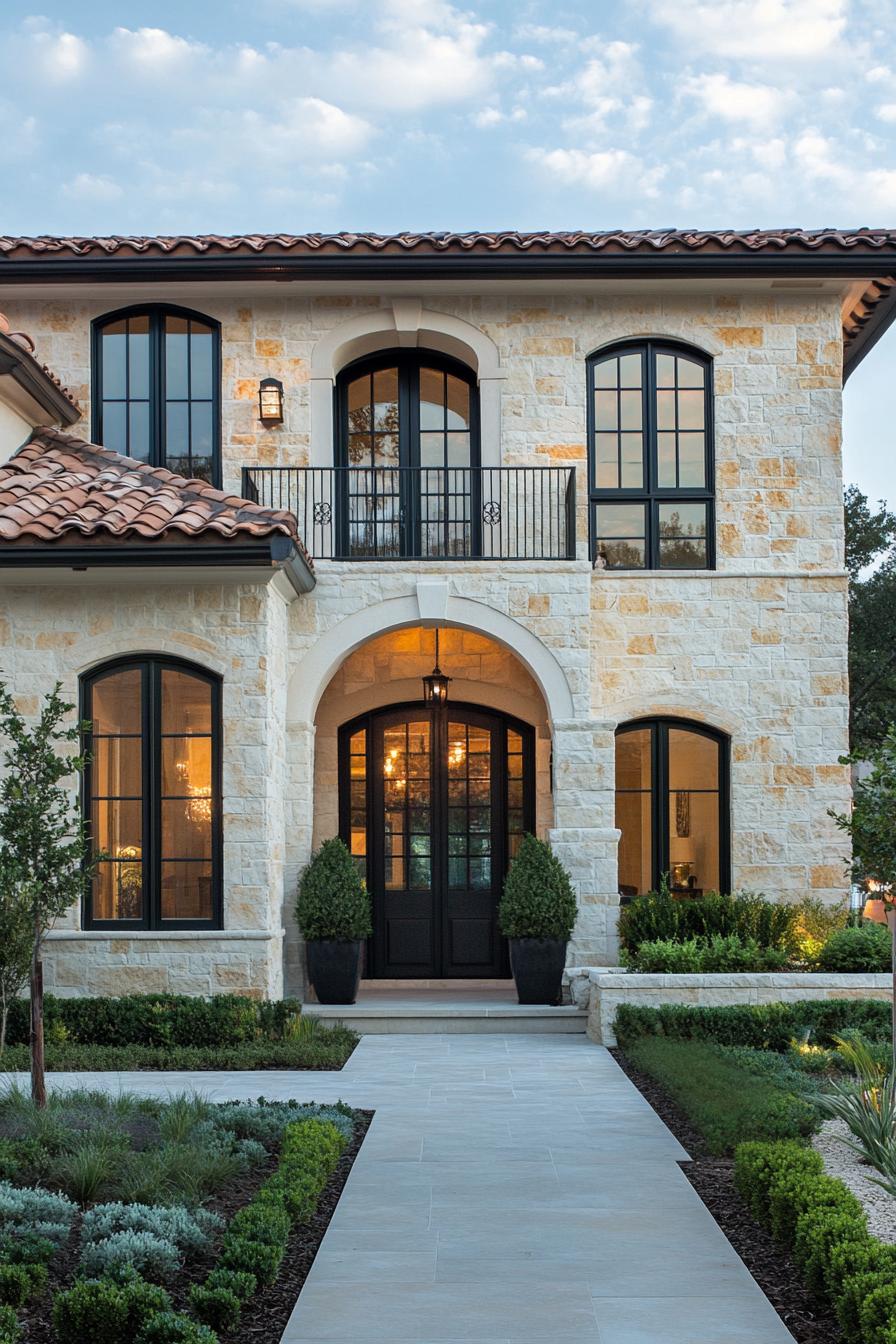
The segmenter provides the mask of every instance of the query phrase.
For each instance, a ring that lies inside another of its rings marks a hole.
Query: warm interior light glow
[[[266,378],[259,383],[259,415],[261,420],[266,423],[283,423],[283,385],[278,379]]]

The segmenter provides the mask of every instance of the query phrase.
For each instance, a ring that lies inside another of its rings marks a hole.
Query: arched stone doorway
[[[316,723],[314,844],[337,832],[347,841],[367,881],[373,899],[375,933],[368,949],[365,975],[374,978],[478,978],[510,975],[506,947],[497,930],[497,906],[507,867],[525,830],[547,832],[554,820],[550,783],[550,734],[544,700],[530,673],[511,652],[486,636],[452,628],[440,631],[440,663],[452,679],[447,705],[434,708],[423,705],[420,678],[432,668],[434,631],[415,627],[378,636],[354,652],[342,664],[321,700]]]

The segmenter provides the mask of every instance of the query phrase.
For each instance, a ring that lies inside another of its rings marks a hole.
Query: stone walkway
[[[217,1099],[258,1096],[345,1101],[377,1112],[283,1339],[283,1344],[644,1344],[793,1344],[791,1337],[676,1164],[685,1152],[605,1050],[578,1036],[505,1036],[367,1035],[341,1073],[115,1074],[115,1087],[154,1094],[191,1087]],[[56,1075],[55,1085],[110,1085],[110,1075]]]

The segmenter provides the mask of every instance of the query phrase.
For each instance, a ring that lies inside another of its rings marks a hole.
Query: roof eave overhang
[[[521,278],[563,276],[578,278],[646,279],[661,276],[717,278],[794,276],[807,278],[840,277],[846,279],[871,278],[896,269],[896,254],[891,267],[886,264],[889,255],[870,249],[830,252],[699,253],[666,249],[660,252],[580,253],[432,254],[314,255],[212,255],[171,257],[109,257],[29,258],[0,261],[0,284],[103,281],[115,283],[216,280],[348,280],[354,279]]]
[[[129,568],[193,570],[200,572],[215,568],[282,571],[296,594],[309,593],[317,583],[313,569],[305,556],[288,536],[276,536],[249,543],[225,544],[202,543],[186,540],[182,543],[105,542],[94,544],[0,544],[0,568],[13,571],[67,569],[75,570]]]
[[[55,422],[69,427],[80,419],[80,411],[40,367],[35,360],[14,341],[0,332],[0,374],[9,375],[28,397]]]
[[[877,303],[867,321],[844,342],[843,380],[844,384],[848,378],[896,320],[896,285],[894,285],[886,296]]]

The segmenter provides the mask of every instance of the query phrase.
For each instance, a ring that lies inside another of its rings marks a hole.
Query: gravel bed
[[[830,1175],[839,1179],[859,1198],[866,1212],[871,1233],[882,1241],[896,1245],[896,1199],[868,1178],[877,1174],[873,1168],[862,1162],[859,1156],[844,1143],[843,1139],[852,1137],[844,1121],[833,1119],[824,1123],[820,1131],[812,1140],[812,1145],[822,1156],[826,1170]]]

